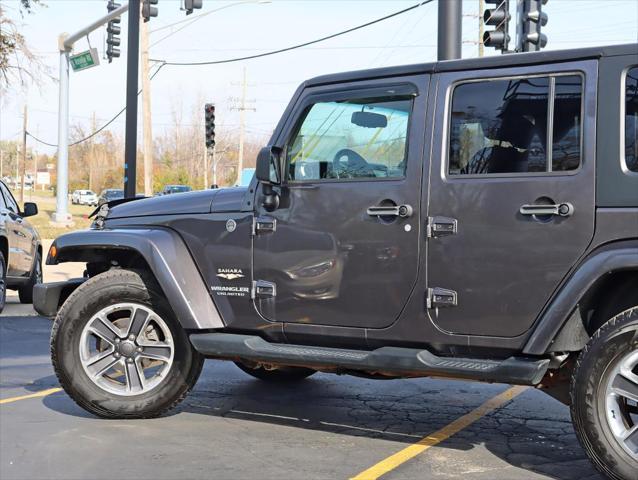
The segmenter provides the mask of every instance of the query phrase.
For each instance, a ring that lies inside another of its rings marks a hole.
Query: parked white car
[[[93,206],[97,206],[98,200],[96,193],[90,190],[75,190],[72,194],[71,200],[73,204],[88,205]]]

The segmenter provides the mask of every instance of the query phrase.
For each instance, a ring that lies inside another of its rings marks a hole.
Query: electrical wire
[[[113,117],[108,121],[104,125],[93,132],[89,135],[79,140],[69,144],[69,147],[77,145],[86,141],[92,138],[101,132],[105,129],[117,119],[121,114],[125,112],[127,107],[125,106]],[[25,134],[29,136],[33,139],[42,144],[52,147],[58,147],[58,145],[47,142],[40,139],[31,133],[27,130]],[[159,65],[153,74],[149,78],[150,81],[155,77],[164,66],[164,64],[159,64]],[[138,97],[142,92],[141,88],[137,93]]]
[[[324,37],[299,44],[267,52],[242,57],[218,60],[195,62],[172,62],[164,60],[154,60],[170,66],[192,66],[211,65],[232,63],[264,57],[291,51],[338,37],[367,27],[398,16],[433,2],[435,0],[424,0],[424,1],[404,9],[385,16],[354,27]]]
[[[164,66],[194,66],[220,64],[244,61],[279,54],[329,40],[364,28],[398,16],[433,2],[435,0],[424,0],[416,4],[401,10],[354,27],[317,39],[299,44],[267,52],[242,57],[219,60],[199,62],[169,62],[164,60],[150,59],[159,64],[155,72],[150,77],[150,81],[154,78]],[[89,135],[75,142],[69,144],[69,146],[75,146],[94,137],[110,125],[126,110],[126,106],[111,119],[98,129]],[[58,147],[58,145],[43,141],[28,131],[25,133],[38,142],[51,147]],[[142,93],[141,88],[138,92],[138,96]]]

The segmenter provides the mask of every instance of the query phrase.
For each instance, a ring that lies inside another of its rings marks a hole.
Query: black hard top
[[[352,81],[402,75],[423,74],[454,71],[499,68],[506,68],[512,66],[522,66],[581,60],[620,55],[635,55],[638,59],[638,43],[618,45],[593,47],[576,49],[558,50],[500,55],[478,58],[442,61],[436,62],[379,68],[332,74],[319,76],[306,81],[302,86],[308,87]]]

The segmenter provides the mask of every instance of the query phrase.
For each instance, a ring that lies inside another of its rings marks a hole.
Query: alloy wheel
[[[608,377],[605,401],[607,422],[616,440],[622,447],[634,460],[638,461],[638,351],[633,351],[621,358]]]
[[[166,323],[157,313],[143,305],[131,303],[120,303],[101,310],[88,321],[81,334],[79,350],[82,366],[89,379],[101,389],[117,395],[128,396],[144,394],[152,390],[162,382],[170,370],[173,363],[175,349],[172,335]]]

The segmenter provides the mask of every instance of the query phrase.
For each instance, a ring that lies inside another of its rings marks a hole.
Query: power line
[[[282,53],[301,48],[335,38],[367,27],[398,16],[433,2],[435,0],[425,0],[419,3],[398,11],[354,27],[326,36],[314,40],[272,51],[247,56],[221,60],[198,62],[170,62],[162,60],[151,59],[151,60],[160,64],[150,78],[153,79],[164,66],[191,66],[220,64],[237,62],[269,56]],[[86,137],[68,145],[73,146],[90,139],[102,131],[117,119],[120,115],[126,111],[126,105],[114,117],[101,127]],[[27,135],[42,144],[53,147],[57,147],[58,145],[43,141],[27,131]],[[143,91],[140,89],[138,95]]]
[[[74,146],[79,144],[92,138],[101,132],[105,129],[117,119],[120,115],[126,111],[126,105],[113,117],[101,127],[87,136],[75,142],[69,144],[69,146]],[[27,130],[26,134],[38,142],[51,147],[58,147],[58,145],[47,142],[40,139],[28,131]],[[150,77],[151,80],[157,75],[164,65],[165,64],[160,64],[155,71]],[[138,97],[141,94],[142,90],[141,88],[137,93]]]
[[[193,66],[208,65],[232,63],[264,57],[282,53],[301,48],[318,43],[344,35],[367,27],[406,13],[415,9],[433,2],[435,0],[425,0],[412,6],[377,19],[368,22],[343,31],[339,32],[317,39],[299,44],[271,51],[242,57],[219,60],[196,62],[172,62],[161,60],[154,60],[167,65],[176,66]]]

